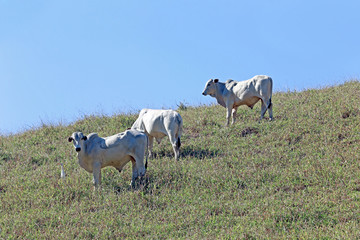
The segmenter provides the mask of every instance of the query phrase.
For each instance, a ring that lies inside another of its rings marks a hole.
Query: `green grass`
[[[0,137],[0,239],[112,239],[117,238],[190,239],[284,239],[299,238],[322,239],[355,239],[360,237],[360,134],[360,82],[351,81],[342,85],[323,89],[276,93],[273,97],[274,111],[274,121],[258,121],[260,114],[260,103],[252,110],[245,107],[239,107],[237,124],[224,129],[225,109],[217,105],[193,107],[182,104],[179,111],[185,121],[180,161],[176,162],[168,139],[164,139],[160,145],[154,144],[156,158],[149,161],[146,184],[135,190],[130,189],[131,165],[127,165],[121,175],[113,168],[102,169],[102,190],[94,191],[92,187],[92,176],[78,165],[75,151],[66,138],[73,132],[80,130],[85,133],[96,132],[101,136],[111,135],[126,130],[135,120],[137,115],[87,116],[71,125],[44,126],[15,135]],[[65,180],[60,179],[60,162],[64,163],[67,176]]]

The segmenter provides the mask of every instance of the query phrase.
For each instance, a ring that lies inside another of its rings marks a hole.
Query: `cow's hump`
[[[233,87],[237,85],[237,81],[230,79],[225,82],[225,86],[228,90],[232,90]]]

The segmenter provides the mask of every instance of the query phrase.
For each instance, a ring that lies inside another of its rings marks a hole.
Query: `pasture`
[[[357,239],[360,235],[360,81],[349,81],[342,85],[320,89],[311,89],[298,92],[278,92],[273,95],[274,120],[259,122],[260,102],[251,110],[245,106],[239,107],[236,125],[224,128],[226,110],[218,105],[193,107],[182,105],[178,110],[184,121],[180,161],[175,161],[169,140],[165,138],[160,145],[154,144],[155,158],[149,160],[146,182],[135,191],[130,188],[131,164],[127,165],[121,174],[112,168],[102,169],[102,188],[98,191],[93,191],[92,176],[78,165],[75,151],[67,139],[72,132],[80,130],[86,134],[96,132],[101,136],[107,136],[126,130],[136,120],[137,114],[106,116],[86,116],[69,126],[57,125],[44,125],[36,129],[27,130],[20,134],[0,137],[0,239],[136,239],[140,238],[153,239],[259,239],[320,238]],[[66,178],[60,179],[60,163],[64,163]]]

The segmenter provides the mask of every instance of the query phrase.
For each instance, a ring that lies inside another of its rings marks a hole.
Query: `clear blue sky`
[[[150,0],[95,1],[0,0],[0,134],[16,133],[46,123],[69,123],[80,118],[85,114],[105,114],[110,115],[122,112],[133,112],[143,108],[175,108],[180,101],[190,105],[216,103],[215,99],[200,95],[208,78],[244,80],[258,74],[266,74],[273,78],[275,91],[299,90],[322,87],[341,83],[352,78],[360,78],[360,0],[351,1],[261,0],[257,1],[223,0]],[[277,108],[274,103],[274,115]]]

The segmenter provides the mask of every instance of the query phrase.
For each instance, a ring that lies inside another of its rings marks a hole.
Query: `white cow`
[[[218,103],[223,107],[227,108],[227,113],[226,117],[227,119],[226,126],[229,126],[230,116],[232,112],[232,124],[234,124],[236,117],[237,108],[241,105],[246,105],[252,109],[255,104],[260,100],[262,104],[261,109],[261,116],[260,121],[264,116],[265,112],[269,109],[269,117],[271,121],[273,119],[271,97],[272,99],[272,89],[273,83],[271,78],[267,76],[263,75],[258,75],[248,80],[242,81],[227,80],[224,84],[217,79],[211,79],[206,83],[205,88],[202,94],[206,96],[209,95],[216,98]]]
[[[78,154],[79,165],[90,173],[93,173],[93,181],[96,188],[101,184],[101,169],[108,166],[113,166],[120,172],[125,165],[130,161],[132,162],[132,177],[131,184],[134,188],[136,179],[145,175],[147,164],[147,159],[144,167],[144,162],[145,150],[147,149],[148,137],[143,133],[132,129],[115,135],[103,138],[94,133],[89,134],[87,138],[82,132],[74,132],[68,140],[69,142],[73,142],[75,149]]]
[[[179,158],[179,149],[181,145],[180,139],[182,134],[182,129],[183,123],[182,118],[178,112],[171,110],[162,110],[146,109],[142,109],[139,114],[139,116],[132,126],[132,129],[134,129],[145,132],[149,138],[149,155],[151,158],[152,154],[153,141],[155,137],[158,143],[160,143],[163,137],[168,136],[172,145],[175,155],[175,159],[178,160]]]

